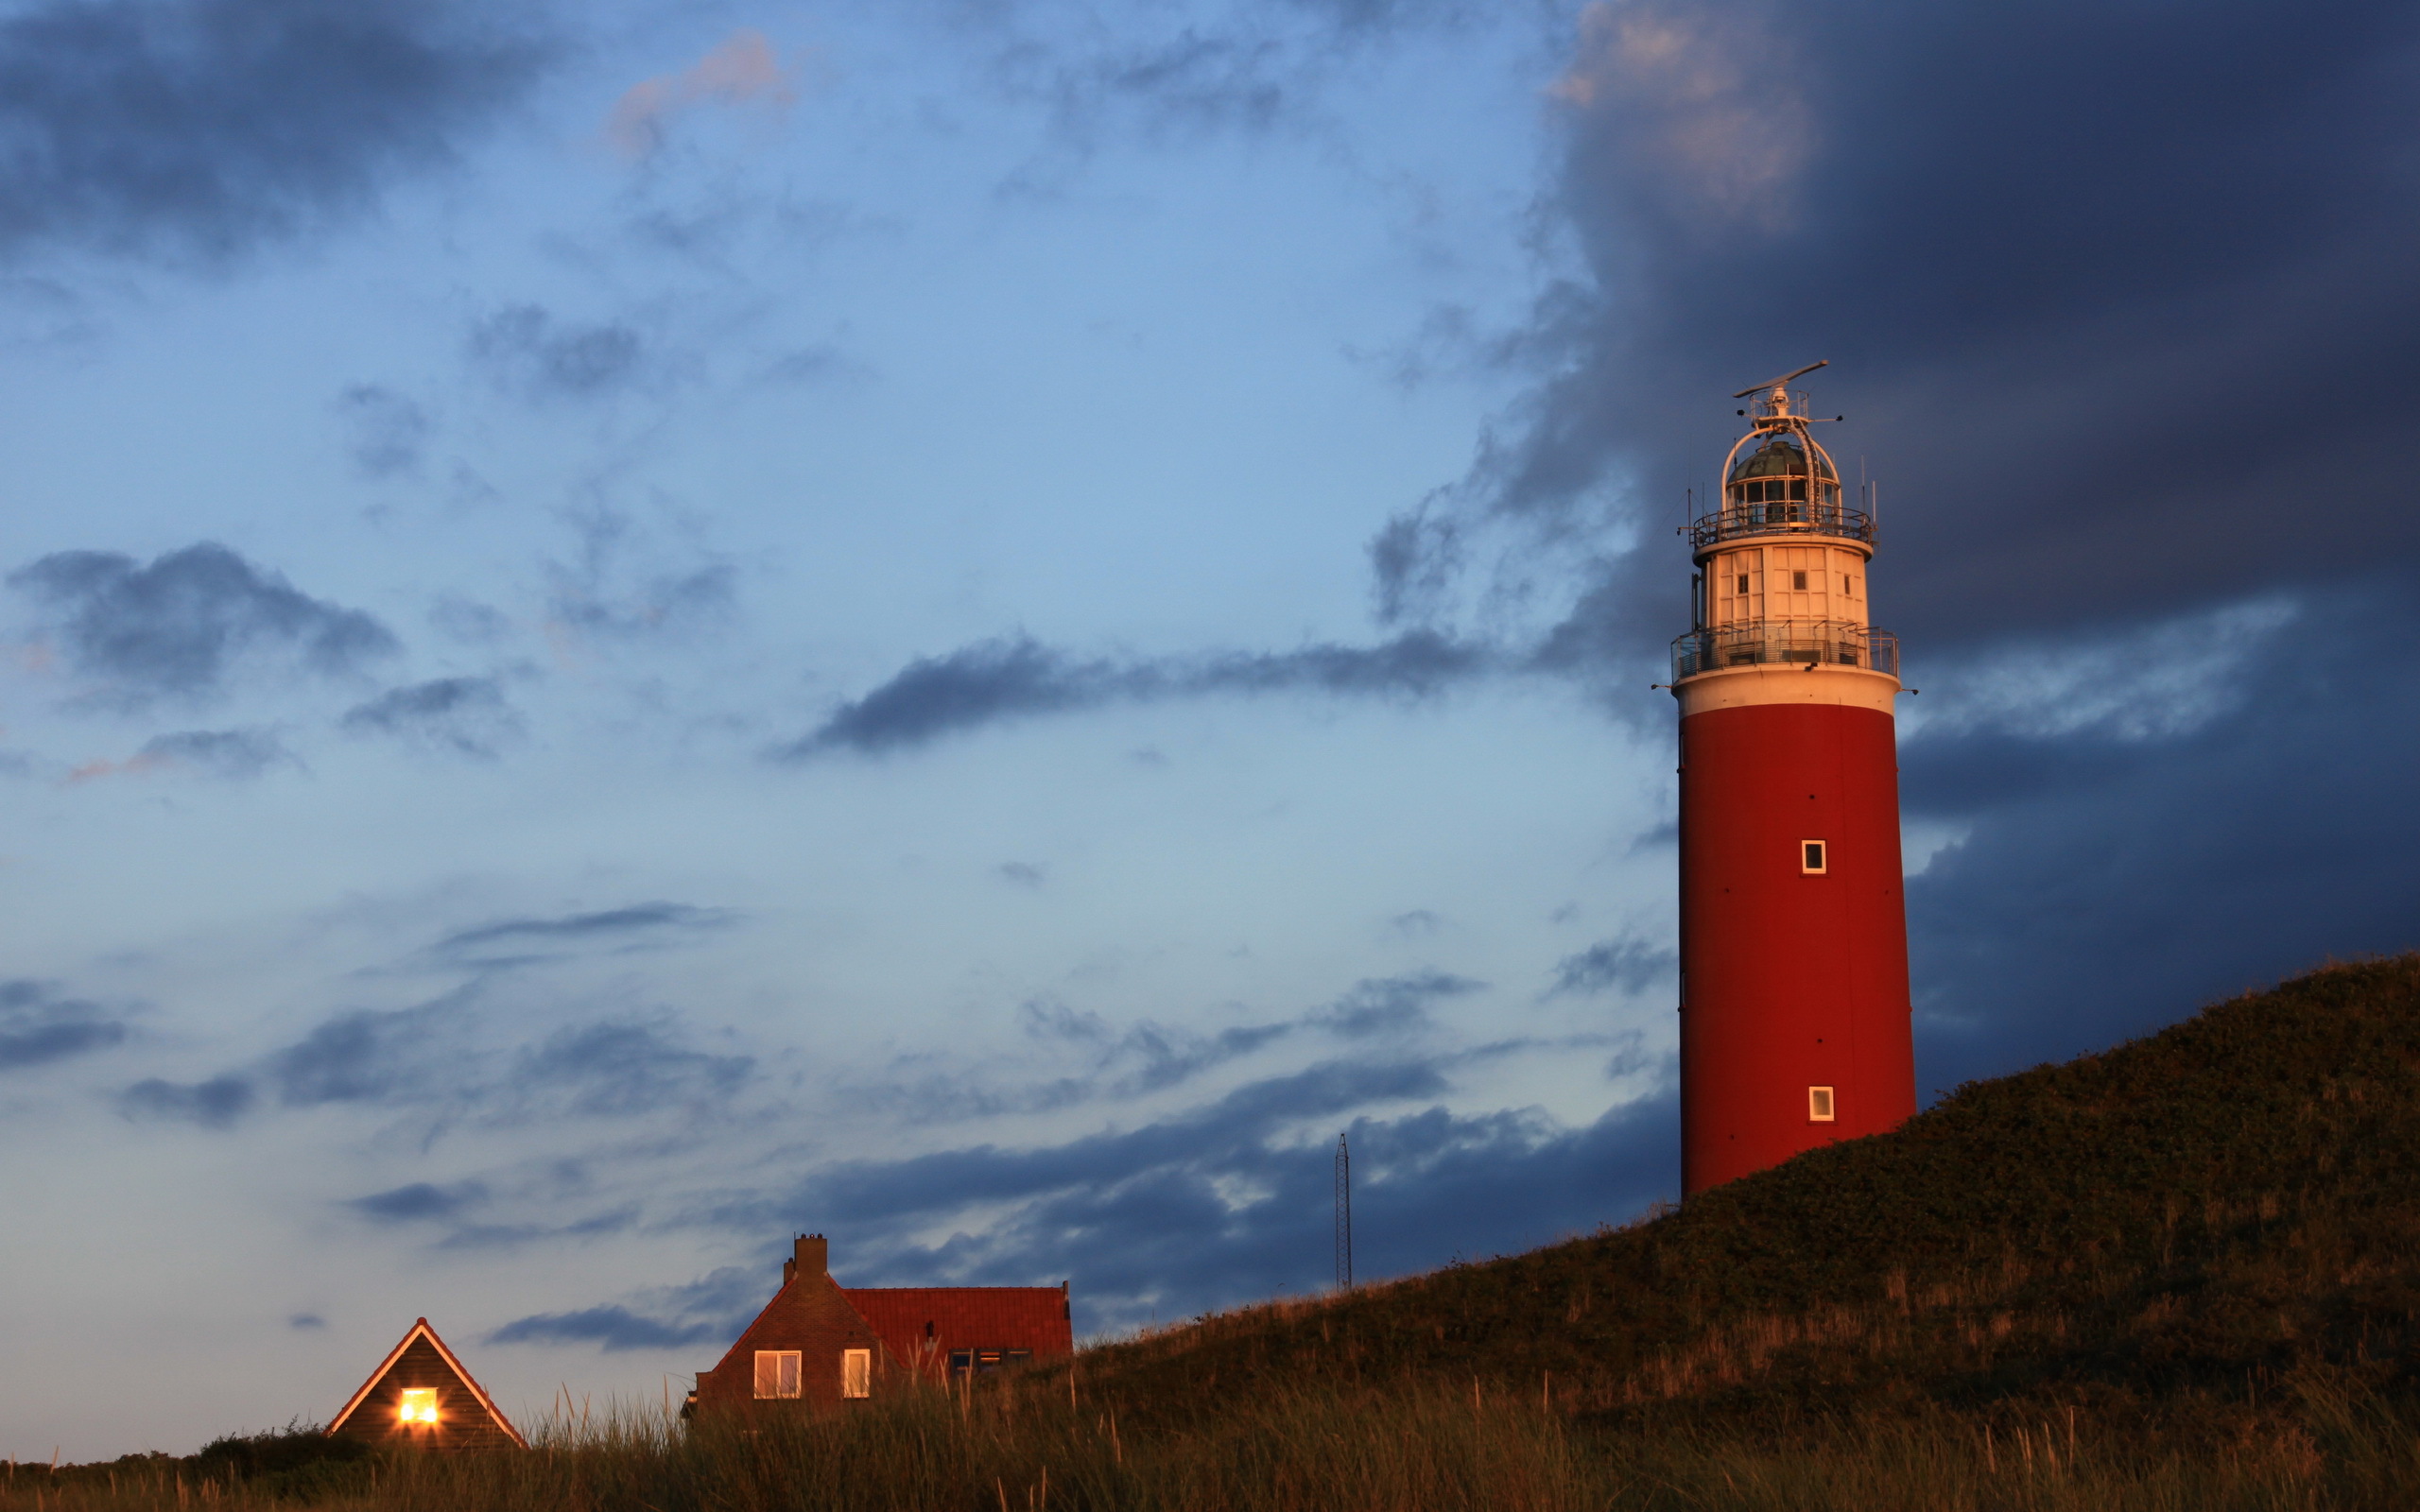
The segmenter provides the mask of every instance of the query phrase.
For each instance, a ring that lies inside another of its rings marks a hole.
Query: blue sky
[[[1648,688],[1687,614],[1686,560],[1669,528],[1728,443],[1732,389],[1817,357],[1842,458],[1883,482],[1876,617],[1906,638],[1903,753],[1923,1089],[2105,1045],[2329,955],[2413,946],[2420,676],[2380,651],[2411,636],[2420,529],[2393,480],[2410,449],[2414,27],[2408,9],[2118,6],[1466,5],[1379,0],[492,8],[255,0],[46,0],[0,11],[0,367],[10,507],[0,514],[0,872],[12,947],[0,989],[6,1452],[82,1459],[330,1414],[414,1316],[426,1314],[510,1409],[678,1390],[768,1291],[792,1231],[821,1229],[848,1282],[1073,1282],[1081,1331],[1110,1331],[1326,1280],[1328,1151],[1354,1131],[1361,1274],[1389,1275],[1625,1220],[1673,1192],[1670,703]]]

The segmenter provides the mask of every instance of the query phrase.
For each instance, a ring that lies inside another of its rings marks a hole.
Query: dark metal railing
[[[1893,633],[1852,622],[1812,621],[1755,621],[1696,630],[1676,638],[1672,644],[1672,678],[1675,682],[1703,673],[1763,664],[1856,667],[1898,676],[1898,643]]]
[[[1865,511],[1837,504],[1798,502],[1727,504],[1717,512],[1698,517],[1688,527],[1693,545],[1702,546],[1720,541],[1756,535],[1805,534],[1842,537],[1871,543],[1875,541],[1875,524]]]

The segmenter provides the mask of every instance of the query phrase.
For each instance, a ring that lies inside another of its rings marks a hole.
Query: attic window
[[[1827,1123],[1836,1121],[1835,1105],[1835,1089],[1828,1086],[1809,1086],[1808,1091],[1808,1118],[1810,1122]]]
[[[756,1350],[754,1354],[753,1396],[758,1399],[794,1399],[802,1397],[801,1350]]]
[[[402,1391],[398,1420],[405,1425],[422,1425],[434,1426],[438,1421],[437,1389],[432,1387],[406,1387]]]
[[[864,1349],[848,1349],[841,1352],[841,1396],[847,1399],[864,1399],[870,1397],[872,1350]]]
[[[1822,840],[1805,840],[1801,842],[1802,855],[1802,872],[1806,874],[1824,874],[1827,868],[1827,843]]]

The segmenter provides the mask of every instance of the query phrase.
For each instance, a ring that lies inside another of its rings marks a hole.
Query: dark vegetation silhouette
[[[2331,966],[2103,1054],[1961,1088],[1895,1133],[1827,1147],[1620,1229],[1348,1293],[1252,1306],[1084,1350],[1074,1363],[756,1432],[632,1413],[542,1426],[528,1453],[320,1459],[307,1430],[220,1441],[192,1458],[12,1472],[0,1508],[319,1505],[373,1509],[1174,1508],[2387,1508],[2411,1505],[2420,1458],[2420,954]]]

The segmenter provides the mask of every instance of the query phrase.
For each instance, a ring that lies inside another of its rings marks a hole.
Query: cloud
[[[505,745],[522,734],[522,721],[493,678],[454,677],[397,687],[347,712],[340,726],[350,732],[390,734],[466,756],[492,761]]]
[[[997,867],[994,871],[1001,879],[1014,885],[1029,889],[1039,889],[1046,879],[1046,868],[1036,864],[1021,862],[1007,862]]]
[[[326,1320],[321,1315],[312,1313],[299,1313],[289,1316],[287,1323],[289,1328],[299,1331],[310,1331],[322,1330],[327,1327]]]
[[[1678,957],[1672,949],[1634,939],[1601,941],[1557,963],[1554,984],[1547,995],[1593,994],[1613,990],[1633,993],[1642,992],[1673,975]]]
[[[557,1344],[596,1343],[607,1352],[727,1344],[746,1320],[700,1320],[677,1324],[638,1315],[620,1306],[604,1306],[565,1313],[533,1314],[512,1321],[490,1332],[483,1342],[493,1345],[522,1343]]]
[[[120,1111],[130,1118],[190,1122],[205,1127],[227,1129],[255,1106],[257,1091],[248,1079],[234,1075],[220,1075],[198,1083],[181,1084],[152,1077],[131,1085],[118,1096]]]
[[[568,1107],[573,1112],[601,1116],[625,1116],[674,1106],[712,1106],[729,1101],[749,1078],[755,1063],[749,1056],[716,1056],[683,1048],[655,1026],[633,1023],[597,1023],[560,1031],[536,1047],[525,1049],[518,1057],[512,1078],[517,1087],[565,1087],[572,1094]]]
[[[343,390],[337,406],[350,435],[349,452],[357,469],[368,477],[383,478],[418,473],[435,423],[426,409],[409,398],[377,384],[356,384]]]
[[[301,765],[271,731],[260,730],[233,730],[220,731],[184,731],[161,735],[147,742],[134,756],[121,762],[98,760],[74,767],[65,780],[71,785],[106,778],[184,769],[229,781],[252,778],[278,765]]]
[[[648,78],[627,91],[614,104],[604,129],[608,141],[628,159],[648,159],[662,147],[672,118],[701,104],[713,103],[735,107],[753,103],[780,110],[793,104],[798,96],[789,72],[783,67],[769,42],[758,31],[741,27],[688,68],[677,74]]]
[[[1381,1066],[1327,1065],[1250,1085],[1197,1112],[1141,1128],[1015,1152],[985,1146],[832,1167],[782,1193],[711,1211],[711,1222],[765,1235],[814,1229],[838,1235],[833,1266],[855,1284],[1036,1283],[1069,1278],[1083,1329],[1119,1328],[1240,1300],[1324,1288],[1331,1264],[1334,1131],[1346,1127],[1354,1149],[1357,1267],[1364,1278],[1404,1273],[1625,1221],[1677,1192],[1677,1108],[1668,1093],[1619,1106],[1585,1128],[1565,1127],[1531,1110],[1461,1116],[1437,1107],[1389,1118],[1347,1116],[1363,1104],[1432,1098],[1443,1087],[1434,1068],[1403,1062]]]
[[[483,1183],[468,1181],[442,1188],[424,1181],[349,1200],[346,1205],[368,1217],[384,1222],[406,1222],[431,1219],[450,1219],[487,1201],[489,1194]]]
[[[453,162],[460,144],[525,95],[552,58],[550,45],[500,28],[486,9],[408,0],[320,4],[301,0],[51,0],[14,9],[0,25],[0,256],[51,249],[88,249],[127,255],[217,263],[363,212],[389,180]]]
[[[2208,1001],[2290,975],[2328,958],[2420,948],[2411,857],[2420,854],[2420,794],[2411,783],[2410,753],[2420,747],[2420,672],[2380,650],[2420,635],[2420,613],[2399,575],[2307,604],[2297,618],[2244,649],[2204,719],[2141,722],[2118,708],[2083,726],[1946,718],[1906,738],[1901,757],[1906,812],[1918,822],[1954,823],[1962,833],[1908,885],[1921,1087],[1927,1094],[1968,1079],[2092,1050],[2160,1027]],[[1927,679],[1950,693],[1956,678]]]
[[[488,965],[511,964],[599,947],[616,951],[654,948],[683,934],[724,929],[740,918],[733,911],[657,901],[601,910],[560,916],[507,918],[454,932],[430,946],[431,954],[471,964]]]
[[[1310,1016],[1310,1022],[1350,1038],[1402,1031],[1426,1023],[1430,1004],[1479,990],[1485,984],[1432,970],[1403,976],[1362,980],[1333,1004]]]
[[[1290,652],[1132,661],[1081,661],[1023,636],[977,643],[942,657],[920,659],[857,699],[844,702],[812,731],[776,753],[786,760],[801,760],[837,750],[879,756],[1016,718],[1182,696],[1303,691],[1355,696],[1428,697],[1495,664],[1492,653],[1427,631],[1414,631],[1370,647],[1314,644]]]
[[[635,386],[648,375],[649,360],[645,340],[634,327],[619,321],[590,323],[565,322],[534,302],[506,306],[474,323],[468,341],[468,352],[499,387],[529,400],[580,400],[604,397]]]
[[[127,1040],[128,1024],[92,1002],[59,996],[53,985],[23,978],[0,982],[0,1073],[33,1068],[113,1047]]]
[[[74,669],[98,681],[110,696],[130,704],[168,696],[203,696],[216,691],[239,662],[283,652],[313,676],[349,675],[400,649],[394,636],[372,615],[304,595],[276,573],[262,570],[224,546],[204,541],[160,557],[146,566],[117,553],[77,551],[48,555],[9,576],[9,585],[36,599],[47,612],[43,632],[57,638]]]
[[[1688,568],[1662,524],[1720,461],[1733,389],[1819,356],[1834,364],[1811,382],[1843,463],[1882,479],[1885,536],[1873,578],[1876,616],[1905,635],[1911,665],[2011,637],[2083,638],[2213,609],[2268,590],[2347,583],[2377,562],[2420,558],[2420,522],[2377,485],[2420,439],[2420,417],[2377,409],[2420,334],[2420,290],[2401,270],[2420,229],[2420,201],[2396,192],[2420,126],[2388,105],[2420,84],[2420,25],[2406,7],[2366,2],[2313,29],[2249,0],[2206,7],[2181,31],[2168,11],[2056,0],[2011,17],[1901,0],[1864,0],[1815,13],[1767,0],[1714,9],[1670,0],[1611,0],[1587,7],[1560,95],[1567,147],[1545,209],[1572,234],[1582,273],[1549,289],[1518,344],[1545,365],[1535,387],[1493,427],[1465,478],[1380,533],[1372,549],[1379,593],[1419,623],[1448,623],[1464,595],[1517,579],[1562,623],[1550,644],[1567,671],[1640,670],[1681,626],[1669,608]],[[2241,233],[2178,240],[2222,202]],[[2325,499],[2328,532],[2284,524]],[[1977,466],[2015,448],[2034,464]]]
[[[692,541],[668,546],[648,541],[648,533],[629,513],[593,500],[566,516],[578,534],[580,551],[575,563],[550,563],[549,630],[564,645],[574,633],[624,639],[696,630],[727,618],[735,609],[736,574],[731,564],[711,558],[687,567],[666,567],[672,553],[703,555]]]

